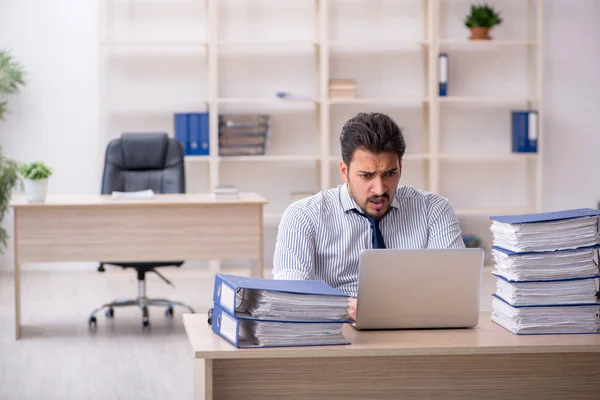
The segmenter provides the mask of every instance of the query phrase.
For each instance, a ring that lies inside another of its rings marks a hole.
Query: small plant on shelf
[[[471,30],[470,40],[490,40],[489,32],[491,28],[501,23],[502,19],[499,12],[498,12],[492,7],[486,4],[477,5],[477,4],[471,5],[470,14],[466,15],[464,20],[465,26]]]
[[[19,171],[24,179],[26,196],[29,202],[43,202],[46,196],[48,184],[48,179],[52,174],[52,170],[42,162],[37,161],[32,163],[19,165]]]

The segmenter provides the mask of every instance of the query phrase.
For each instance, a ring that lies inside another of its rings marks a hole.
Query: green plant
[[[52,170],[42,162],[36,161],[38,162],[20,164],[18,168],[20,173],[25,179],[36,180],[43,179],[47,178],[52,175]]]
[[[14,60],[8,51],[0,49],[0,121],[4,121],[7,111],[7,101],[3,100],[5,96],[18,93],[20,87],[25,85],[24,73],[21,65]],[[0,146],[0,221],[1,223],[10,203],[13,189],[17,186],[22,187],[22,183],[18,175],[18,166],[14,161],[4,156]],[[0,226],[0,253],[3,253],[7,245],[8,233],[1,224]]]
[[[21,187],[21,182],[17,174],[18,169],[17,165],[14,161],[7,158],[3,155],[0,147],[0,221],[2,221],[9,205],[13,189],[17,186]],[[4,227],[0,226],[0,243],[3,245],[0,248],[0,254],[7,245],[8,234]]]
[[[492,7],[486,4],[476,5],[476,4],[471,5],[470,14],[466,15],[464,20],[465,26],[469,28],[480,27],[486,27],[490,28],[501,23],[502,19],[499,12],[498,12]]]
[[[7,95],[18,93],[19,87],[25,85],[24,74],[23,70],[20,64],[14,60],[10,53],[5,50],[0,49],[0,120],[4,120],[7,110],[7,101],[1,99]]]

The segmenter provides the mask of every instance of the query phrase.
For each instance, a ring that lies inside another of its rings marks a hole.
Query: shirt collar
[[[347,183],[342,185],[341,190],[340,196],[341,198],[341,202],[344,212],[351,211],[349,210],[355,209],[361,212],[363,212],[358,205],[350,195],[347,187]],[[391,204],[393,208],[399,209],[400,205],[398,199],[394,194]]]

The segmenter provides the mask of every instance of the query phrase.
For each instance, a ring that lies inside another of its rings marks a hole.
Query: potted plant
[[[32,163],[19,165],[19,171],[24,180],[26,196],[28,202],[44,202],[46,197],[48,184],[48,179],[52,174],[52,170],[42,162],[37,161]]]
[[[24,74],[23,70],[20,64],[15,61],[7,51],[0,49],[0,122],[5,119],[7,112],[7,103],[6,96],[18,93],[20,87],[25,85]],[[4,156],[0,146],[0,222],[2,221],[9,205],[13,190],[20,182],[18,175],[18,167],[16,162]],[[0,253],[6,248],[8,236],[7,232],[0,224],[0,244],[1,242]]]
[[[466,15],[464,20],[465,26],[471,30],[470,40],[490,40],[489,31],[492,27],[501,23],[502,19],[499,12],[498,12],[492,7],[486,4],[476,5],[476,4],[471,5],[470,14]]]

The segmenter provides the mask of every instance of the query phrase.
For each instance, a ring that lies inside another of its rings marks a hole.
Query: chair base
[[[105,314],[108,318],[112,318],[114,315],[114,308],[133,306],[139,306],[142,312],[142,323],[143,327],[148,327],[150,326],[148,307],[151,306],[159,306],[166,307],[165,314],[168,318],[173,316],[173,310],[174,306],[180,306],[185,308],[192,313],[196,313],[191,306],[178,301],[173,301],[168,299],[156,298],[148,298],[146,295],[146,286],[145,275],[143,272],[138,276],[143,279],[138,279],[138,297],[131,299],[119,299],[102,305],[97,307],[92,311],[88,320],[88,325],[90,329],[95,329],[97,325],[96,313],[106,308]]]

